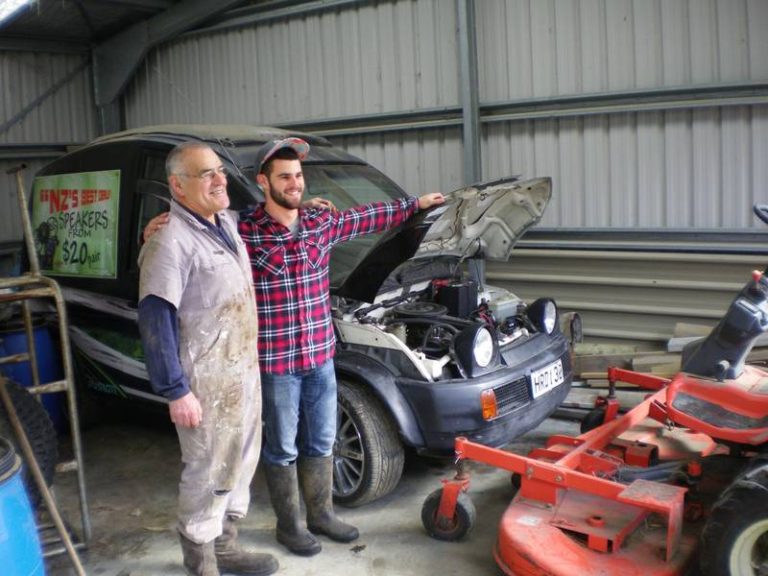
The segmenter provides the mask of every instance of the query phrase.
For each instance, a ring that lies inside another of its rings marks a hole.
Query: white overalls
[[[202,407],[202,423],[196,428],[177,427],[184,467],[179,486],[179,531],[195,543],[206,543],[221,535],[224,514],[242,518],[247,512],[250,499],[250,483],[257,465],[261,444],[261,398],[257,346],[257,316],[249,261],[232,214],[223,210],[217,216],[237,246],[236,255],[222,241],[177,203],[172,202],[170,222],[149,240],[140,253],[140,300],[151,294],[164,299],[176,307],[179,325],[179,356],[182,369]]]

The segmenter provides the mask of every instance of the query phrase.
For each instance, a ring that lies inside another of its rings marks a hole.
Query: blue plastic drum
[[[63,379],[60,356],[57,348],[54,344],[48,328],[40,319],[36,319],[33,328],[33,335],[37,357],[37,365],[41,384]],[[0,326],[0,356],[6,356],[28,352],[27,338],[23,323],[19,321],[12,321]],[[41,400],[58,432],[64,432],[66,425],[64,406],[65,393],[61,392],[44,394]],[[21,363],[11,363],[0,365],[0,373],[26,387],[32,386],[33,382],[31,367],[29,360]]]
[[[21,479],[21,459],[15,452],[13,446],[4,438],[0,437],[0,572],[5,576],[45,576],[45,569],[35,519]]]

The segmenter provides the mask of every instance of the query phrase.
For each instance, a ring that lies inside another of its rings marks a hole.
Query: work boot
[[[287,466],[278,466],[265,464],[264,468],[272,505],[277,517],[277,541],[295,554],[302,556],[312,556],[320,552],[322,548],[320,543],[303,525],[300,518],[300,508],[296,467],[295,463]]]
[[[183,557],[183,564],[188,576],[221,576],[217,564],[213,540],[204,544],[198,544],[190,540],[180,533],[180,538]]]
[[[279,567],[277,560],[270,554],[253,552],[242,548],[237,541],[238,532],[234,517],[227,516],[224,520],[222,534],[214,540],[214,549],[219,571],[225,573],[254,576],[268,576],[277,571]]]
[[[333,456],[326,457],[300,457],[298,465],[298,469],[302,492],[307,510],[307,527],[313,534],[323,534],[338,542],[351,542],[360,536],[357,528],[341,521],[334,513],[332,499],[333,472],[332,467]]]

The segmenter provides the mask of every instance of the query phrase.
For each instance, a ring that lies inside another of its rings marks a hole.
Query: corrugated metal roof
[[[60,0],[37,0],[21,10],[9,20],[0,24],[0,38],[22,38],[26,40],[37,40],[56,41],[81,45],[85,49],[136,23],[163,11],[180,0],[81,0],[68,2]]]

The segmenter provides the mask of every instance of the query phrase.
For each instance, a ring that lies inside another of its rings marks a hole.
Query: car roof
[[[225,141],[242,144],[249,143],[261,143],[273,139],[284,138],[290,136],[297,136],[303,138],[312,146],[331,146],[330,142],[322,137],[294,130],[289,131],[279,128],[263,126],[237,125],[167,124],[140,127],[110,134],[96,138],[90,144],[139,139],[151,139],[175,143],[181,142],[191,138],[214,143]]]
[[[256,151],[263,143],[269,140],[290,137],[299,137],[310,143],[310,154],[304,163],[310,164],[318,162],[333,163],[367,164],[363,160],[334,145],[323,137],[295,130],[286,130],[274,127],[243,125],[164,124],[139,127],[98,137],[78,150],[96,149],[105,145],[122,144],[161,144],[169,149],[185,141],[196,140],[204,142],[222,156],[228,157],[243,170],[251,169]]]

